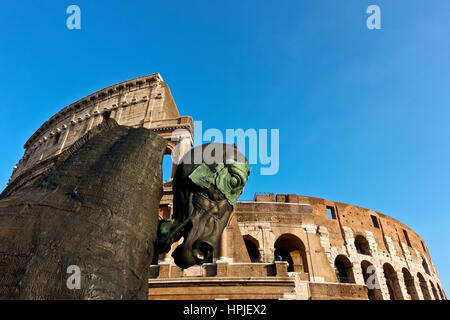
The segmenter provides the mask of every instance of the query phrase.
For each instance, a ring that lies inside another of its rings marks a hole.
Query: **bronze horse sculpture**
[[[105,119],[102,123],[87,133],[58,157],[54,167],[33,183],[0,200],[0,299],[146,299],[148,294],[148,268],[155,252],[168,252],[172,244],[184,237],[183,243],[177,247],[173,254],[175,263],[182,268],[204,263],[210,257],[227,223],[249,175],[248,162],[235,146],[222,144],[208,144],[191,149],[182,159],[177,168],[173,179],[174,209],[173,220],[158,220],[159,201],[162,195],[162,160],[167,142],[149,129],[120,126],[112,119]],[[69,286],[70,268],[75,266],[79,271],[79,287]]]

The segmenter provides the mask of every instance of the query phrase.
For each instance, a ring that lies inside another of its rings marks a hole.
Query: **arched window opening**
[[[106,111],[104,112],[103,112],[102,116],[104,120],[108,120],[111,116],[111,111]]]
[[[394,291],[392,287],[392,284],[389,282],[386,283],[388,289],[388,293],[390,298],[390,300],[395,300],[395,295]]]
[[[425,258],[422,257],[422,265],[425,272],[429,275],[431,275],[430,272],[428,265],[425,259]]]
[[[370,247],[368,242],[365,237],[359,235],[355,237],[355,245],[356,249],[359,254],[370,255],[371,255]]]
[[[275,261],[280,261],[278,262],[284,261],[288,263],[288,267],[287,271],[290,272],[294,272],[294,263],[292,258],[290,254],[286,252],[284,252],[278,249],[275,249]]]
[[[419,300],[419,297],[415,286],[414,279],[409,271],[405,268],[403,268],[402,271],[405,285],[407,292],[409,295],[411,300]]]
[[[411,244],[407,231],[403,229],[403,233],[408,246],[411,247],[412,247]]]
[[[337,256],[334,263],[336,275],[340,283],[355,283],[353,272],[353,268],[352,264],[348,258],[343,255],[338,255],[340,256]]]
[[[430,281],[430,284],[433,294],[435,300],[440,300],[438,294],[438,293],[434,285],[430,279],[429,283]]]
[[[244,242],[251,261],[252,262],[261,262],[261,257],[259,249],[259,244],[257,240],[251,236],[250,235],[246,235],[242,238],[244,238]]]
[[[442,300],[446,300],[445,296],[444,295],[443,291],[439,284],[438,283],[436,284],[439,291],[439,292],[441,299]]]
[[[383,300],[383,299],[379,285],[379,280],[376,271],[375,267],[369,262],[367,261],[362,261],[361,264],[361,268],[364,280],[364,284],[367,286],[368,290],[368,296],[369,300]]]
[[[306,256],[306,251],[305,247],[303,243],[299,238],[294,235],[290,234],[284,234],[277,239],[274,246],[275,252],[274,250],[275,261],[288,261],[288,272],[308,272],[308,266]]]
[[[418,273],[417,276],[419,280],[420,286],[424,299],[425,300],[432,300],[431,297],[428,287],[427,283],[422,274],[420,273]]]
[[[423,241],[421,241],[422,249],[423,247],[424,252],[427,252],[426,248]]]
[[[389,294],[391,300],[403,300],[403,296],[397,275],[397,273],[390,264],[386,263],[383,266],[383,271],[386,284],[388,288]]]

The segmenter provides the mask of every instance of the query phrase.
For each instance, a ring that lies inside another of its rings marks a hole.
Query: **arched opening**
[[[288,261],[288,272],[308,272],[308,266],[306,256],[306,251],[305,247],[303,243],[299,238],[294,235],[290,234],[283,234],[277,239],[275,243],[274,248],[275,261]]]
[[[425,272],[429,275],[431,275],[430,272],[428,265],[424,257],[422,257],[422,265]]]
[[[110,119],[111,115],[111,111],[107,110],[108,111],[104,111],[102,115],[103,119],[103,120],[107,120]]]
[[[364,280],[364,284],[367,286],[368,290],[368,296],[369,300],[383,300],[380,287],[379,284],[379,280],[376,272],[376,268],[368,261],[362,261],[361,263],[361,267]]]
[[[243,237],[246,248],[250,258],[251,262],[261,262],[261,257],[259,249],[259,243],[256,239],[249,235],[248,235],[243,236]]]
[[[419,300],[419,297],[415,286],[414,279],[410,272],[405,268],[403,268],[402,271],[405,285],[407,292],[409,295],[411,300]]]
[[[441,300],[446,300],[445,296],[442,289],[438,283],[436,284],[439,291],[440,296],[441,298]]]
[[[370,255],[371,255],[370,247],[368,242],[365,237],[359,235],[355,237],[355,243],[356,250],[359,254]]]
[[[419,280],[420,286],[424,299],[425,300],[432,300],[429,291],[428,286],[426,281],[421,273],[418,273],[417,276]]]
[[[438,297],[438,293],[434,285],[430,279],[429,283],[430,281],[430,284],[433,294],[435,300],[440,300],[439,295]]]
[[[391,265],[387,263],[386,262],[383,266],[384,275],[387,287],[388,287],[389,295],[391,300],[402,300],[404,299],[402,294],[401,289],[397,275],[397,273]]]
[[[349,259],[346,256],[342,255],[338,255],[335,260],[334,265],[337,278],[340,283],[355,283],[353,271],[353,266]]]

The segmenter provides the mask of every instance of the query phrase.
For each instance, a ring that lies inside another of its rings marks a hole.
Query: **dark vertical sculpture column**
[[[114,120],[108,119],[89,132],[61,155],[56,167],[32,186],[0,201],[0,299],[146,299],[148,292],[148,267],[151,262],[158,224],[158,208],[162,193],[162,160],[167,142],[148,129],[118,126]],[[81,274],[80,280],[81,288],[72,290],[67,287],[67,268],[72,265],[79,267]]]

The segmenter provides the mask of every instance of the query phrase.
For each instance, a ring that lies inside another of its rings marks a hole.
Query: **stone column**
[[[322,282],[324,281],[323,277],[316,275],[315,270],[315,265],[316,259],[313,260],[314,254],[314,246],[312,249],[310,246],[317,237],[316,236],[318,229],[317,225],[313,224],[302,224],[302,228],[305,234],[306,238],[304,242],[305,250],[306,260],[308,267],[309,279],[313,282]]]
[[[362,285],[366,285],[364,278],[363,271],[361,267],[361,264],[352,262],[353,265],[352,270],[353,268],[354,279],[356,284]],[[357,262],[359,261],[354,261]]]
[[[369,247],[373,255],[375,255],[378,251],[378,245],[376,241],[373,233],[369,231],[365,231],[366,235],[366,238],[369,244]]]
[[[384,275],[383,268],[382,266],[376,266],[377,270],[381,270],[379,275],[377,271],[377,276],[379,276],[379,281],[381,292],[384,301],[385,300],[390,300],[390,297],[388,289],[387,282],[388,281]]]
[[[342,228],[344,232],[344,235],[347,246],[348,257],[351,262],[357,261],[357,253],[355,245],[355,239],[353,231],[351,228],[344,226]]]
[[[273,262],[275,263],[276,272],[276,276],[280,277],[281,276],[288,276],[288,270],[287,272],[288,267],[288,263],[285,261],[277,261]]]
[[[396,251],[392,241],[391,237],[387,236],[385,236],[385,241],[388,247],[389,248],[387,248],[392,258],[394,258],[396,255]]]
[[[230,261],[227,255],[228,255],[227,240],[227,229],[225,228],[222,234],[221,238],[219,242],[219,258],[216,262],[217,270],[217,277],[226,277],[228,272],[228,265]]]
[[[57,154],[60,154],[63,150],[65,146],[67,140],[69,136],[70,130],[70,126],[69,126],[66,124],[64,124],[62,128],[64,130],[64,134],[61,140],[61,143],[58,151]]]
[[[258,227],[260,231],[260,238],[259,236],[260,242],[261,262],[272,263],[273,263],[274,259],[274,250],[273,246],[275,241],[275,237],[270,227],[271,226],[266,223],[260,223],[259,222]]]
[[[192,138],[190,134],[187,130],[183,130],[183,133],[179,134],[176,133],[176,131],[173,133],[172,140],[178,141],[178,142],[172,151],[172,161],[171,180],[172,180],[175,173],[177,167],[183,156],[186,152],[192,148],[193,144]]]
[[[420,300],[425,300],[419,280],[417,276],[413,276],[414,282],[414,283],[416,290],[418,296]]]
[[[219,244],[219,257],[218,261],[223,262],[228,262],[229,260],[228,256],[227,239],[227,229],[225,228],[220,239]]]
[[[399,271],[401,272],[397,272],[397,276],[402,295],[404,300],[412,300],[412,297],[408,294],[404,278],[403,272]]]

